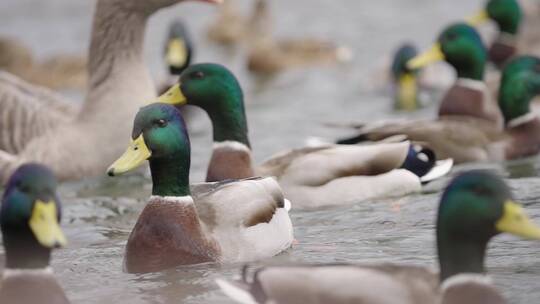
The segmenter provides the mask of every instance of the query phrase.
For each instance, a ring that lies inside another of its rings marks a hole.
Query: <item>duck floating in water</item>
[[[287,69],[317,65],[326,65],[347,62],[352,59],[352,53],[349,48],[337,45],[331,42],[313,38],[297,39],[287,39],[275,38],[272,33],[272,23],[267,0],[256,0],[250,16],[246,17],[239,13],[233,1],[227,1],[221,6],[220,13],[215,23],[208,28],[208,36],[210,40],[228,46],[233,46],[237,45],[244,46],[248,49],[247,66],[250,71],[263,75],[271,75]]]
[[[540,150],[540,127],[537,116],[531,111],[530,104],[533,98],[539,94],[538,78],[540,74],[538,67],[538,58],[529,56],[519,57],[507,64],[499,88],[498,104],[492,101],[485,85],[481,80],[486,59],[486,52],[475,30],[464,24],[458,24],[450,27],[439,37],[439,43],[430,51],[412,60],[411,65],[422,65],[435,60],[445,60],[456,68],[459,77],[455,84],[446,95],[441,104],[438,119],[434,120],[430,119],[390,122],[359,127],[359,135],[337,141],[343,144],[352,144],[364,141],[375,141],[400,134],[415,142],[422,142],[435,151],[437,157],[451,157],[458,163],[477,161],[498,161],[523,157],[537,154]]]
[[[130,171],[148,159],[152,178],[152,195],[137,221],[127,241],[124,264],[128,272],[153,272],[177,266],[209,262],[218,262],[223,263],[249,261],[273,256],[290,247],[293,240],[293,228],[288,213],[291,204],[285,199],[277,182],[272,178],[253,178],[241,180],[230,180],[214,183],[201,184],[191,188],[189,182],[190,160],[190,143],[186,128],[179,110],[171,105],[156,103],[142,108],[135,118],[132,135],[132,142],[126,152],[108,170],[109,175],[114,176]]]
[[[394,55],[393,60],[390,71],[394,85],[395,83],[394,94],[394,105],[396,109],[410,111],[417,109],[419,106],[419,96],[418,71],[409,69],[407,66],[407,62],[419,54],[414,46],[407,43],[398,48]]]
[[[508,233],[531,239],[540,239],[540,228],[531,222],[520,205],[514,202],[509,188],[500,178],[488,172],[470,171],[460,175],[451,182],[442,195],[438,211],[436,226],[436,239],[440,272],[436,273],[429,268],[415,266],[392,264],[340,264],[289,266],[271,266],[257,269],[253,274],[249,274],[245,268],[241,280],[231,282],[219,279],[217,282],[226,295],[240,303],[372,303],[430,304],[434,303],[455,304],[475,304],[479,303],[502,304],[507,302],[485,274],[484,262],[489,241],[495,236],[502,233]]]
[[[287,69],[301,67],[317,65],[327,65],[347,62],[352,59],[352,53],[350,49],[346,47],[337,45],[331,42],[313,38],[297,39],[287,39],[275,38],[272,33],[271,26],[271,18],[267,0],[257,0],[250,20],[249,29],[247,40],[248,54],[247,65],[249,70],[261,74],[273,74]]]
[[[69,302],[57,281],[50,266],[51,251],[56,248],[65,246],[67,241],[59,225],[61,214],[61,205],[56,193],[57,182],[52,172],[44,166],[37,164],[25,164],[18,168],[9,179],[2,200],[0,212],[0,224],[5,252],[6,260],[0,284],[0,303],[19,304],[41,303],[46,304],[68,304]]]
[[[400,196],[421,190],[422,184],[447,173],[452,166],[451,160],[437,162],[422,150],[416,151],[409,142],[389,143],[360,146],[331,145],[314,148],[303,148],[286,151],[269,159],[259,166],[253,165],[242,89],[235,76],[226,67],[216,64],[196,64],[187,68],[181,75],[179,82],[157,100],[161,102],[177,105],[187,104],[197,106],[205,110],[212,122],[214,147],[207,173],[207,181],[219,181],[234,178],[246,178],[258,175],[263,176],[275,176],[283,188],[286,197],[293,201],[295,208],[311,208],[355,203],[366,200],[387,197]],[[419,155],[424,155],[425,161],[418,159]]]
[[[24,137],[29,139],[18,153],[10,153],[0,150],[0,180],[4,181],[23,162],[38,162],[47,165],[60,180],[71,180],[101,174],[123,149],[121,139],[131,129],[130,121],[140,107],[156,97],[156,89],[143,60],[143,45],[146,22],[151,15],[160,9],[184,1],[180,0],[146,1],[142,0],[98,0],[96,6],[89,55],[89,86],[84,103],[75,116],[71,117],[66,123],[43,124],[42,130],[34,136]],[[10,120],[11,126],[0,138],[0,143],[25,132],[35,132],[25,124],[36,116],[54,116],[39,119],[54,123],[56,113],[40,112],[41,105],[29,106],[25,103],[40,102],[36,97],[29,98],[34,92],[21,92],[17,87],[7,92],[17,91],[19,99],[18,103],[8,103],[10,96],[2,96],[0,108],[4,116],[24,119]],[[200,0],[206,2],[220,2],[217,0]]]
[[[511,58],[516,55],[523,54],[532,54],[540,56],[539,45],[540,47],[540,36],[538,16],[527,16],[527,12],[531,9],[529,4],[528,10],[524,11],[518,0],[488,0],[484,8],[472,17],[468,18],[468,22],[473,25],[477,26],[490,20],[496,24],[498,31],[497,36],[491,44],[489,50],[489,58],[498,68],[503,68],[505,63]]]

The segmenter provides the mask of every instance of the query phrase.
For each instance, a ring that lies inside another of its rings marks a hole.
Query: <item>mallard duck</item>
[[[462,23],[449,25],[440,35],[436,43],[431,49],[412,59],[408,64],[409,68],[421,68],[435,62],[444,60],[456,70],[457,78],[454,84],[446,93],[441,102],[438,115],[443,116],[465,115],[482,119],[493,124],[495,128],[502,129],[503,118],[484,81],[487,53],[481,38],[477,31],[469,25]]]
[[[436,238],[440,273],[424,267],[392,264],[366,265],[331,264],[327,265],[292,266],[277,266],[260,268],[251,275],[245,270],[242,280],[231,282],[220,280],[216,282],[228,296],[240,303],[400,303],[407,304],[436,303],[453,304],[480,303],[501,304],[507,302],[485,274],[484,262],[488,243],[494,236],[505,232],[529,239],[540,239],[540,228],[531,222],[520,205],[514,202],[509,188],[500,178],[488,172],[470,171],[460,175],[451,182],[441,197],[436,224]]]
[[[191,190],[189,182],[190,160],[190,142],[180,111],[171,105],[156,103],[140,109],[135,119],[132,135],[133,140],[126,152],[108,170],[108,174],[112,176],[124,173],[141,165],[145,160],[149,161],[153,185],[152,196],[139,217],[128,239],[125,256],[125,267],[128,272],[146,272],[157,271],[176,266],[208,262],[233,262],[248,261],[273,256],[290,247],[293,240],[292,224],[288,214],[291,205],[285,200],[277,182],[271,178],[255,178],[240,180],[229,180],[217,183],[203,184]]]
[[[86,58],[82,56],[64,55],[59,55],[50,57],[43,61],[37,62],[32,54],[31,50],[19,40],[9,37],[0,37],[0,69],[17,76],[33,84],[47,87],[53,89],[71,89],[84,90],[86,83]]]
[[[422,150],[416,151],[409,142],[389,143],[365,146],[351,146],[329,145],[324,147],[295,149],[276,155],[257,167],[252,163],[251,146],[249,141],[242,89],[235,76],[225,67],[215,64],[196,64],[187,68],[181,75],[179,82],[157,100],[161,102],[178,105],[187,104],[197,106],[206,111],[212,121],[214,147],[207,173],[207,181],[219,181],[231,178],[245,178],[257,175],[266,176],[276,176],[286,195],[298,208],[309,208],[353,203],[368,199],[392,196],[398,196],[421,190],[421,184],[445,174],[451,167],[451,161],[436,163],[430,153]]]
[[[193,53],[193,46],[192,41],[186,26],[179,18],[169,25],[169,31],[164,50],[164,60],[167,67],[169,76],[168,79],[161,84],[158,90],[158,94],[162,94],[176,82],[178,77],[185,68],[191,64]]]
[[[192,58],[193,48],[190,36],[184,23],[181,20],[177,19],[169,26],[169,33],[165,50],[165,61],[169,69],[169,73],[172,75],[180,75],[183,70],[190,64]]]
[[[441,105],[438,119],[434,120],[429,119],[369,125],[360,128],[360,135],[351,138],[343,139],[337,142],[350,144],[368,140],[379,140],[398,134],[406,135],[408,139],[425,143],[429,147],[433,149],[438,157],[450,157],[459,163],[465,162],[512,159],[537,154],[539,150],[539,139],[540,132],[537,116],[530,109],[531,99],[540,93],[538,85],[538,59],[534,57],[519,57],[508,63],[503,74],[499,90],[498,105],[487,100],[484,85],[476,79],[465,78],[480,74],[477,62],[485,62],[481,59],[467,58],[474,53],[479,58],[484,58],[481,54],[482,48],[466,46],[471,44],[464,33],[472,33],[473,29],[465,25],[457,25],[444,32],[440,39],[440,45],[427,54],[413,59],[412,64],[424,63],[426,58],[444,59],[456,67],[461,78],[446,96]],[[499,124],[504,125],[504,129],[499,128]],[[477,40],[476,35],[473,41]]]
[[[516,0],[488,0],[484,8],[472,17],[468,18],[468,22],[473,25],[477,26],[489,20],[493,21],[496,25],[498,29],[498,35],[492,43],[489,49],[489,59],[501,69],[512,56],[519,54],[526,54],[532,52],[537,55],[540,55],[537,50],[540,45],[540,34],[538,34],[538,16],[524,16],[520,3]]]
[[[433,149],[438,156],[445,157],[451,157],[458,163],[477,161],[498,161],[518,158],[537,154],[540,150],[540,121],[537,113],[531,111],[530,104],[534,97],[540,95],[540,73],[538,69],[540,62],[538,58],[529,56],[521,56],[512,60],[507,64],[502,77],[498,101],[505,121],[505,130],[494,129],[492,124],[481,119],[464,115],[458,116],[443,116],[436,120],[423,120],[389,123],[379,125],[360,127],[360,135],[339,141],[343,143],[353,143],[366,140],[379,140],[398,134],[406,135],[408,139],[425,143],[429,147]]]
[[[38,162],[47,165],[60,180],[77,179],[98,174],[104,171],[107,167],[123,149],[120,139],[130,130],[129,121],[140,107],[156,97],[156,89],[143,60],[143,41],[147,19],[155,12],[162,8],[181,2],[183,0],[163,0],[159,1],[99,0],[96,7],[90,46],[88,67],[89,77],[89,86],[84,103],[76,115],[66,123],[55,124],[24,144],[24,148],[17,155],[0,150],[0,180],[5,181],[7,177],[16,167],[25,162]],[[0,106],[2,113],[17,113],[40,108],[40,106],[29,107],[11,103],[9,109],[4,106],[9,97],[3,96]],[[23,126],[12,129],[2,130],[2,132],[28,132]],[[28,117],[48,114],[50,113],[33,112],[23,114]],[[36,99],[29,97],[24,102],[33,103]],[[201,0],[207,2],[218,2],[218,0]],[[35,92],[25,92],[27,96]],[[113,109],[123,109],[118,112]]]
[[[6,259],[5,266],[0,283],[0,303],[19,304],[39,303],[50,304],[65,304],[69,303],[61,287],[56,280],[50,265],[51,253],[52,249],[65,246],[67,241],[59,225],[61,214],[61,205],[56,194],[56,181],[51,171],[42,165],[34,164],[25,164],[18,168],[9,179],[3,196],[0,212],[0,223]]]
[[[407,62],[418,55],[418,51],[413,45],[406,43],[399,47],[396,51],[393,57],[393,61],[390,69],[390,73],[395,86],[394,99],[395,109],[411,111],[417,109],[419,106],[419,87],[417,77],[418,71],[411,70],[406,66]]]
[[[333,64],[352,60],[352,53],[350,49],[346,47],[336,45],[331,42],[313,38],[299,39],[278,39],[273,37],[271,27],[271,17],[266,0],[257,0],[255,4],[253,12],[249,22],[249,31],[247,39],[247,43],[249,50],[247,62],[249,70],[257,73],[266,74],[272,74],[290,68],[315,65]]]

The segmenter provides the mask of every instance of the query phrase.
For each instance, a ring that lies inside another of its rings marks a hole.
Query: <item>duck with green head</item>
[[[491,19],[497,25],[499,32],[497,38],[493,41],[489,50],[489,58],[493,63],[499,67],[503,67],[506,62],[517,53],[518,43],[517,39],[522,21],[522,11],[520,5],[517,0],[488,0],[484,8],[472,17],[468,18],[468,22],[472,25],[477,26]]]
[[[463,115],[480,118],[492,123],[498,128],[502,127],[502,117],[500,111],[491,97],[484,81],[485,69],[487,58],[487,53],[481,38],[477,31],[470,26],[463,23],[458,23],[449,26],[440,34],[435,45],[429,50],[419,55],[408,62],[408,67],[414,69],[424,67],[435,62],[444,60],[456,70],[457,79],[453,86],[447,91],[441,102],[438,115],[443,116]]]
[[[395,109],[410,111],[417,109],[419,106],[418,81],[418,71],[409,69],[407,66],[407,62],[419,54],[413,45],[406,43],[397,50],[394,55],[390,71],[393,81],[396,86],[394,96]]]
[[[258,269],[251,275],[245,271],[242,280],[231,282],[218,279],[218,284],[227,295],[241,303],[379,303],[430,304],[434,303],[455,304],[475,304],[480,303],[501,304],[506,302],[485,273],[485,259],[488,244],[492,238],[502,233],[509,233],[528,239],[540,239],[540,228],[531,222],[520,205],[514,202],[510,190],[502,179],[486,171],[469,171],[458,176],[450,183],[441,197],[436,223],[436,243],[440,270],[439,274],[425,267],[393,264],[361,265],[336,264],[300,266],[275,266]]]
[[[189,179],[190,163],[190,142],[184,122],[178,109],[168,104],[155,103],[140,109],[135,118],[132,135],[132,141],[127,150],[108,170],[109,176],[116,176],[136,168],[148,159],[153,183],[152,194],[130,235],[127,243],[124,262],[126,270],[133,273],[158,271],[177,266],[208,262],[235,262],[248,261],[273,256],[290,247],[293,239],[292,225],[288,213],[291,204],[285,199],[277,182],[271,178],[255,178],[202,184],[190,187]]]
[[[38,164],[26,164],[19,167],[8,180],[2,200],[0,212],[0,224],[6,257],[5,266],[0,283],[0,303],[21,304],[37,303],[52,304],[69,303],[62,289],[56,280],[50,267],[51,251],[55,248],[66,246],[67,241],[59,225],[61,214],[61,206],[56,193],[56,179],[48,168]]]
[[[185,68],[191,64],[193,53],[193,44],[185,23],[181,19],[177,19],[169,25],[169,32],[164,47],[164,61],[168,71],[168,77],[163,83],[158,86],[158,94],[161,94],[167,90],[170,86],[176,82],[177,78]]]
[[[504,142],[505,155],[506,159],[511,159],[525,156],[534,155],[540,152],[540,119],[537,113],[531,110],[531,103],[536,97],[540,95],[540,58],[532,56],[522,56],[514,58],[506,65],[502,75],[501,85],[499,89],[499,93],[498,102],[505,119],[506,128],[506,132],[509,136]]]
[[[433,149],[438,157],[450,157],[459,163],[475,161],[501,160],[512,159],[537,154],[539,150],[538,139],[540,134],[536,125],[536,117],[530,109],[531,100],[539,94],[536,83],[539,73],[534,56],[518,57],[507,64],[499,87],[498,104],[477,97],[481,95],[486,96],[483,83],[479,81],[483,74],[484,57],[480,43],[472,43],[480,40],[477,34],[473,35],[474,29],[464,24],[458,24],[444,31],[437,45],[429,51],[412,60],[409,64],[415,66],[422,66],[431,62],[444,59],[456,68],[459,79],[446,95],[439,109],[439,118],[435,120],[428,119],[363,126],[356,137],[341,140],[340,142],[353,143],[369,140],[380,140],[400,133],[413,141],[424,142],[429,147]],[[477,85],[482,90],[474,90]],[[501,128],[496,127],[500,124]]]
[[[178,76],[190,64],[193,54],[193,46],[192,41],[186,26],[182,20],[176,19],[169,27],[169,32],[165,48],[165,61],[168,67],[170,74]]]
[[[368,199],[392,196],[399,196],[420,190],[422,182],[426,182],[445,174],[451,167],[451,161],[436,164],[432,163],[423,170],[414,170],[400,169],[407,161],[412,145],[408,142],[393,143],[365,146],[343,146],[331,145],[322,147],[297,149],[276,155],[257,167],[253,165],[242,89],[235,76],[226,67],[216,64],[197,64],[189,67],[183,72],[178,83],[157,100],[176,105],[187,104],[197,106],[205,110],[212,122],[214,147],[207,173],[207,181],[217,181],[232,178],[247,178],[255,175],[268,176],[276,176],[288,198],[295,203],[295,207],[306,208],[354,203]]]

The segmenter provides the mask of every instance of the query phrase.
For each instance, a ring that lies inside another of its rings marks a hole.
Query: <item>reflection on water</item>
[[[361,82],[370,77],[368,71],[384,59],[380,57],[406,38],[426,47],[443,25],[475,10],[483,1],[380,0],[375,2],[366,0],[276,0],[272,2],[275,16],[279,19],[275,29],[282,35],[317,35],[349,44],[357,55],[354,62],[348,67],[320,68],[289,72],[267,80],[251,78],[244,68],[241,52],[227,52],[206,42],[202,35],[204,27],[210,20],[214,8],[197,4],[184,4],[160,13],[151,20],[147,34],[147,60],[157,80],[164,75],[160,59],[166,27],[172,18],[182,15],[192,27],[197,48],[196,61],[214,61],[224,63],[237,73],[246,91],[250,129],[256,160],[261,160],[282,149],[301,145],[302,139],[310,135],[337,136],[343,130],[323,127],[322,122],[366,121],[404,115],[392,113],[390,99],[362,89]],[[123,251],[129,233],[150,192],[151,186],[146,176],[142,174],[113,179],[106,177],[62,185],[61,192],[64,208],[63,226],[70,241],[68,248],[55,252],[53,265],[59,278],[73,303],[230,303],[217,289],[213,279],[238,275],[240,265],[199,265],[144,275],[125,274],[121,271]],[[285,253],[254,265],[302,262],[403,262],[436,267],[434,241],[434,217],[441,189],[446,184],[447,180],[427,186],[425,193],[396,200],[363,203],[357,205],[310,212],[292,211],[298,244]],[[50,0],[46,2],[34,0],[5,0],[0,3],[0,33],[18,36],[31,46],[39,56],[61,51],[82,52],[86,49],[93,1]],[[533,303],[540,297],[540,281],[539,244],[507,236],[494,238],[490,247],[487,265],[497,284],[514,303]],[[540,222],[539,159],[534,158],[501,165],[474,165],[456,168],[455,173],[470,168],[491,168],[508,177],[517,199],[525,203],[531,216]],[[193,148],[192,181],[202,181],[209,155],[210,134],[206,117],[199,113],[190,123]],[[435,111],[433,105],[413,115],[431,117]],[[307,20],[301,27],[296,26],[299,20]],[[55,44],[50,43],[50,37],[55,37]]]

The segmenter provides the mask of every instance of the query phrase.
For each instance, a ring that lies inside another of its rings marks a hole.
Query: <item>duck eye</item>
[[[166,127],[168,122],[167,121],[163,119],[160,119],[156,121],[155,124],[159,127],[161,128]]]
[[[201,79],[205,77],[204,73],[200,71],[196,71],[192,73],[191,74],[191,78],[196,79]]]

